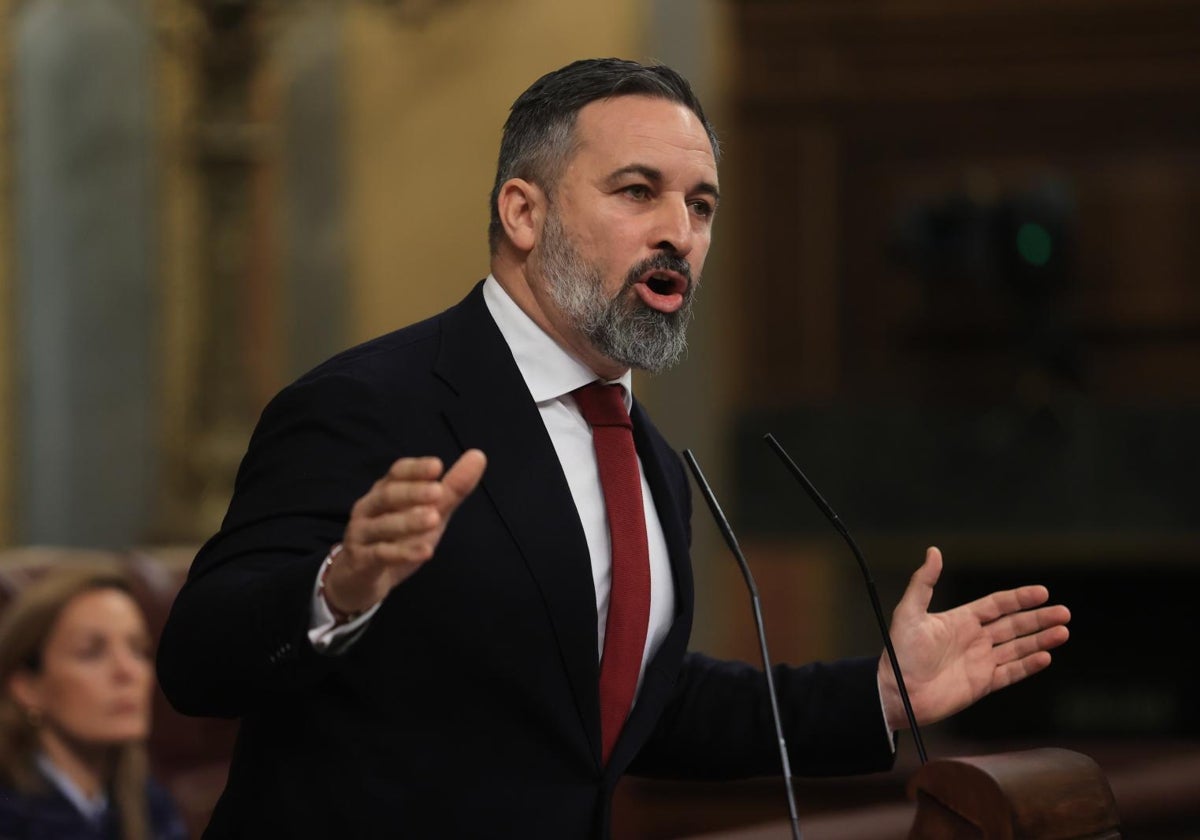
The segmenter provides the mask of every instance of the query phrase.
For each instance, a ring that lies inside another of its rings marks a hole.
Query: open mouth
[[[678,294],[682,295],[687,290],[688,280],[677,272],[662,270],[657,270],[649,273],[640,280],[656,295],[666,296]]]
[[[661,312],[670,313],[677,311],[683,305],[684,297],[689,287],[689,280],[681,273],[665,269],[653,269],[640,276],[634,287],[643,303],[649,307]]]
[[[647,279],[646,283],[652,292],[661,295],[667,295],[676,293],[677,289],[677,285],[673,278],[656,275]]]

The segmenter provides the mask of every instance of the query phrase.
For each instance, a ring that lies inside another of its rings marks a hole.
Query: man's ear
[[[526,253],[532,250],[539,237],[547,203],[545,194],[539,186],[523,179],[514,178],[507,181],[501,186],[498,196],[498,207],[500,220],[510,241],[519,250]]]

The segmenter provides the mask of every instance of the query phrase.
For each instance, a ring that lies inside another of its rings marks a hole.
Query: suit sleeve
[[[761,669],[742,662],[720,661],[692,652],[685,657],[668,704],[653,735],[630,768],[634,774],[658,777],[705,779],[730,779],[779,774],[781,766],[765,676]],[[780,665],[773,668],[790,765],[796,775],[823,776],[855,774],[890,769],[895,757],[883,718],[876,680],[877,658],[860,658],[795,667]]]
[[[687,653],[676,673],[655,675],[670,684],[670,697],[655,729],[629,769],[634,774],[674,778],[729,779],[778,774],[781,770],[778,746],[765,675],[761,669],[742,662],[717,660],[697,653]],[[780,664],[772,670],[791,767],[797,775],[824,776],[888,770],[894,763],[894,751],[883,717],[877,682],[878,658],[859,658],[794,667]],[[678,503],[690,545],[691,499],[690,488],[680,460],[675,458]]]
[[[341,539],[351,506],[401,453],[386,426],[386,416],[369,388],[349,376],[327,375],[305,380],[282,391],[265,409],[240,466],[230,507],[220,531],[201,549],[175,602],[159,644],[158,675],[164,692],[177,709],[188,714],[235,717],[271,700],[312,685],[338,665],[338,659],[317,653],[307,639],[313,582],[328,549]]]

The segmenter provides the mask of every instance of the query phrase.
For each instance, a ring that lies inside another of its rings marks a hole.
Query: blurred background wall
[[[1200,359],[1200,258],[1200,111],[1190,106],[1200,84],[1200,9],[1193,2],[1053,2],[734,3],[735,73],[730,164],[724,174],[740,191],[730,240],[739,279],[751,293],[738,297],[743,324],[729,439],[739,513],[765,563],[797,592],[796,613],[820,616],[799,598],[816,596],[832,610],[804,637],[827,640],[838,650],[866,648],[874,637],[854,566],[758,439],[773,429],[867,546],[887,602],[894,602],[925,543],[939,543],[948,565],[934,608],[1027,580],[1045,582],[1073,611],[1073,641],[1050,672],[955,719],[943,727],[966,737],[1030,734],[1072,737],[1200,736],[1200,673],[1177,662],[1172,640],[1196,636],[1191,594],[1199,581]],[[806,563],[807,585],[794,586]]]
[[[1200,579],[1200,236],[1200,7],[1189,0],[864,0],[860,3],[748,0],[341,0],[0,0],[0,539],[11,545],[195,544],[216,529],[256,414],[277,388],[336,350],[441,310],[487,272],[486,203],[506,106],[537,76],[581,56],[614,55],[671,63],[692,78],[725,140],[723,203],[687,362],[637,387],[676,446],[696,449],[758,569],[776,658],[793,660],[875,651],[879,645],[853,563],[758,439],[769,430],[787,445],[863,542],[889,604],[932,541],[947,549],[947,575],[935,607],[1021,582],[1042,581],[1075,610],[1075,637],[1050,673],[957,723],[959,733],[1148,738],[1200,736],[1198,671],[1176,653],[1198,635],[1192,602]],[[744,592],[701,507],[697,507],[698,624],[694,644],[720,654],[756,657]]]
[[[418,2],[178,2],[37,0],[3,4],[4,342],[3,416],[12,429],[3,461],[0,531],[8,541],[83,544],[200,539],[217,525],[247,433],[266,399],[283,384],[336,350],[435,312],[460,298],[487,269],[487,202],[506,105],[537,76],[583,55],[673,56],[707,86],[719,77],[715,3],[567,3],[533,0]]]

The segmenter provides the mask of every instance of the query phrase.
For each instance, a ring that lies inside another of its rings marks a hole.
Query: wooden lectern
[[[1115,798],[1101,768],[1090,758],[1077,752],[1050,748],[982,756],[937,760],[924,765],[908,780],[908,795],[918,803],[909,839],[914,840],[1076,840],[1116,840],[1120,837]]]

